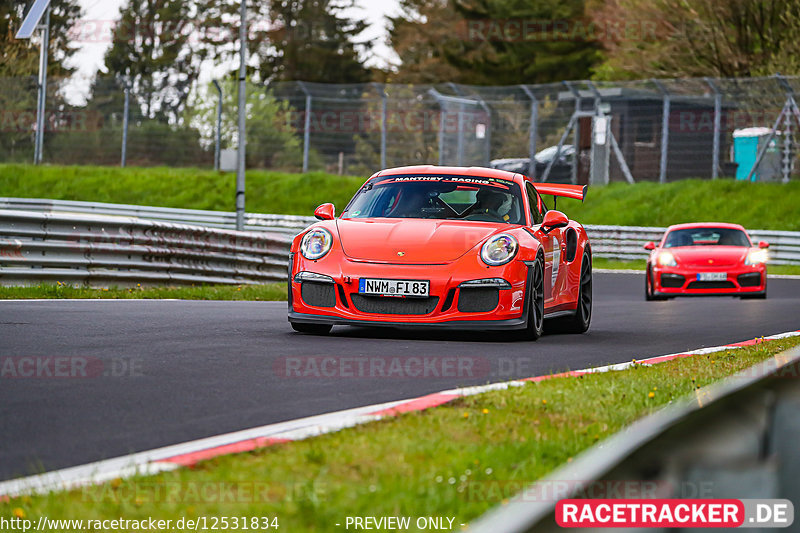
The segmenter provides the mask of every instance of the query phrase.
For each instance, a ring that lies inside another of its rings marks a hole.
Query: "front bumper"
[[[476,257],[465,257],[452,263],[428,265],[402,264],[388,264],[354,261],[342,255],[311,262],[296,253],[290,256],[289,310],[288,321],[295,323],[368,326],[409,327],[436,327],[458,329],[521,329],[527,326],[527,302],[528,266],[518,259],[499,267],[488,267]],[[367,296],[359,294],[359,278],[369,278],[430,281],[429,297],[425,298],[409,298],[386,296]],[[464,281],[500,277],[508,283],[506,288],[475,288],[459,287]],[[298,272],[312,272],[329,278],[330,282],[297,281]]]
[[[652,270],[654,294],[658,296],[709,296],[732,295],[756,295],[766,293],[766,268],[764,264],[756,265],[741,265],[711,268],[704,267],[692,268],[680,266],[672,267],[654,266]],[[707,272],[725,272],[725,280],[713,281],[698,281],[698,274]]]

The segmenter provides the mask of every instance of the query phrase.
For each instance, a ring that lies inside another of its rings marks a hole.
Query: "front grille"
[[[757,272],[753,273],[740,274],[737,278],[738,283],[742,287],[758,287],[761,283],[761,274]]]
[[[460,288],[457,307],[458,311],[467,313],[488,312],[496,308],[499,302],[499,289],[492,287],[479,287],[475,288]]]
[[[303,300],[307,305],[319,307],[334,307],[336,303],[336,299],[334,289],[334,284],[328,283],[322,283],[310,281],[304,281],[301,285],[301,296]]]
[[[735,288],[734,282],[729,281],[692,281],[687,287],[687,289],[731,289]]]
[[[675,274],[666,274],[661,274],[661,286],[665,288],[680,288],[684,285],[685,281],[685,277],[681,275]]]
[[[433,312],[438,304],[439,298],[435,296],[423,298],[414,298],[371,296],[356,294],[352,294],[351,299],[353,304],[357,310],[364,313],[375,314],[416,315],[424,315]]]

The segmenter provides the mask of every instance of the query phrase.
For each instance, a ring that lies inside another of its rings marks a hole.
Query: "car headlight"
[[[757,249],[749,252],[745,261],[745,265],[755,265],[767,262],[768,258],[768,253],[766,249]]]
[[[506,234],[499,234],[490,238],[482,247],[480,256],[484,263],[490,266],[499,266],[507,263],[513,259],[517,253],[518,247],[517,241],[513,236]]]
[[[659,265],[664,266],[676,266],[677,263],[673,254],[666,251],[661,251],[658,256],[658,261]]]
[[[327,230],[323,228],[316,228],[307,232],[303,238],[300,247],[300,251],[305,258],[311,260],[316,260],[321,258],[327,254],[331,248],[333,240],[332,234]]]

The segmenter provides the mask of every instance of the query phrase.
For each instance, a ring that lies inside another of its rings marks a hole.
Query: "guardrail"
[[[60,281],[90,285],[179,284],[209,283],[222,284],[244,284],[286,280],[287,252],[292,236],[286,233],[262,232],[244,232],[115,216],[0,210],[0,283],[16,285],[49,281]]]
[[[507,505],[493,509],[471,525],[469,531],[477,533],[503,532],[510,533],[564,531],[556,524],[555,507],[558,500],[568,498],[719,498],[752,499],[777,498],[800,502],[800,456],[797,452],[797,443],[800,439],[800,422],[796,414],[800,408],[800,346],[790,350],[714,385],[697,390],[693,398],[680,401],[636,422],[629,427],[579,455],[570,463],[524,489]],[[625,531],[645,531],[633,528]],[[667,530],[647,529],[648,532]]]
[[[312,217],[286,215],[246,214],[246,232],[234,232],[236,213],[117,204],[38,199],[0,198],[0,261],[4,266],[0,272],[0,283],[42,280],[67,280],[107,284],[111,282],[234,283],[285,279],[286,256],[292,237],[316,220]],[[641,247],[646,242],[660,239],[665,228],[586,225],[594,256],[618,259],[645,259],[649,253]],[[750,230],[752,239],[770,241],[770,264],[800,264],[800,232]],[[259,243],[259,247],[245,246],[221,247],[221,243],[231,241]],[[202,235],[208,241],[201,245],[197,237]],[[154,235],[169,236],[155,240]]]
[[[108,203],[1,197],[0,202],[0,209],[4,209],[51,213],[67,213],[135,217],[147,220],[194,225],[234,230],[236,226],[236,214],[232,212],[172,208]],[[245,218],[245,231],[258,231],[281,232],[294,235],[316,220],[313,216],[276,215],[246,213]]]

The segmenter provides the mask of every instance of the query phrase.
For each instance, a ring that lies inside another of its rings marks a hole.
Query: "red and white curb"
[[[796,336],[800,336],[800,330],[727,345],[699,349],[616,364],[492,384],[446,390],[416,398],[372,405],[263,426],[174,445],[22,478],[0,482],[0,500],[27,494],[44,494],[54,491],[67,490],[137,475],[149,475],[193,465],[200,461],[223,455],[249,451],[279,443],[301,440],[407,412],[419,411],[445,404],[457,398],[524,385],[530,381],[536,382],[558,377],[573,376],[626,369],[636,364],[651,365],[679,358],[705,354],[757,344],[764,341]]]

